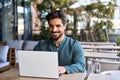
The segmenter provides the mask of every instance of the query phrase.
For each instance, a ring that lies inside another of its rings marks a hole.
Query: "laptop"
[[[57,52],[53,52],[39,51],[29,51],[19,50],[18,52],[19,66],[19,70],[20,76],[34,77],[49,78],[59,78],[58,67],[58,54]]]

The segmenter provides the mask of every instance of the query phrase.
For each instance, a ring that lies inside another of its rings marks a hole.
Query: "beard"
[[[62,33],[57,37],[53,37],[51,36],[54,41],[56,41],[64,34]],[[53,33],[60,33],[58,32],[50,32]]]

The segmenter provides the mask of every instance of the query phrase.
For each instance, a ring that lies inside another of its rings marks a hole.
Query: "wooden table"
[[[114,42],[79,42],[83,45],[107,45],[116,46],[116,43]]]
[[[115,79],[114,76],[110,75],[98,74],[89,74],[89,76],[87,80],[120,80],[120,78]]]
[[[95,74],[89,74],[87,79],[86,77],[87,75],[87,73],[81,73],[67,74],[62,75],[59,79],[52,79],[38,78],[24,77],[20,77],[19,74],[18,69],[11,69],[5,72],[1,73],[0,74],[0,80],[114,80],[113,78],[115,77],[111,75]],[[118,77],[117,79],[114,79],[116,80],[120,80]]]
[[[97,52],[99,50],[112,50],[110,51],[116,50],[120,50],[120,46],[101,46],[103,45],[99,46],[87,45],[82,45],[83,49],[93,49],[93,52]]]
[[[96,58],[109,59],[120,59],[119,55],[118,57],[117,54],[104,53],[92,52],[85,52],[85,57],[88,58]]]
[[[11,69],[5,72],[1,73],[0,74],[0,80],[84,80],[86,77],[87,73],[81,73],[67,74],[61,75],[59,79],[52,79],[38,78],[24,77],[20,77],[19,74],[18,69]]]
[[[117,49],[115,50],[120,49],[120,46],[101,46],[103,45],[98,46],[88,45],[82,45],[83,48],[89,48],[102,49]]]

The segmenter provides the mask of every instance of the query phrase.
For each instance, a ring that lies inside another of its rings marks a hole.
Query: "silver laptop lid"
[[[18,51],[19,67],[20,76],[36,77],[51,78],[59,78],[58,67],[58,54],[57,52],[53,52],[37,51],[26,51],[20,50],[22,51]]]

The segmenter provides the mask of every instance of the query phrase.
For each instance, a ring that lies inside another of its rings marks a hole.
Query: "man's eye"
[[[57,27],[61,27],[61,25],[56,25]]]

